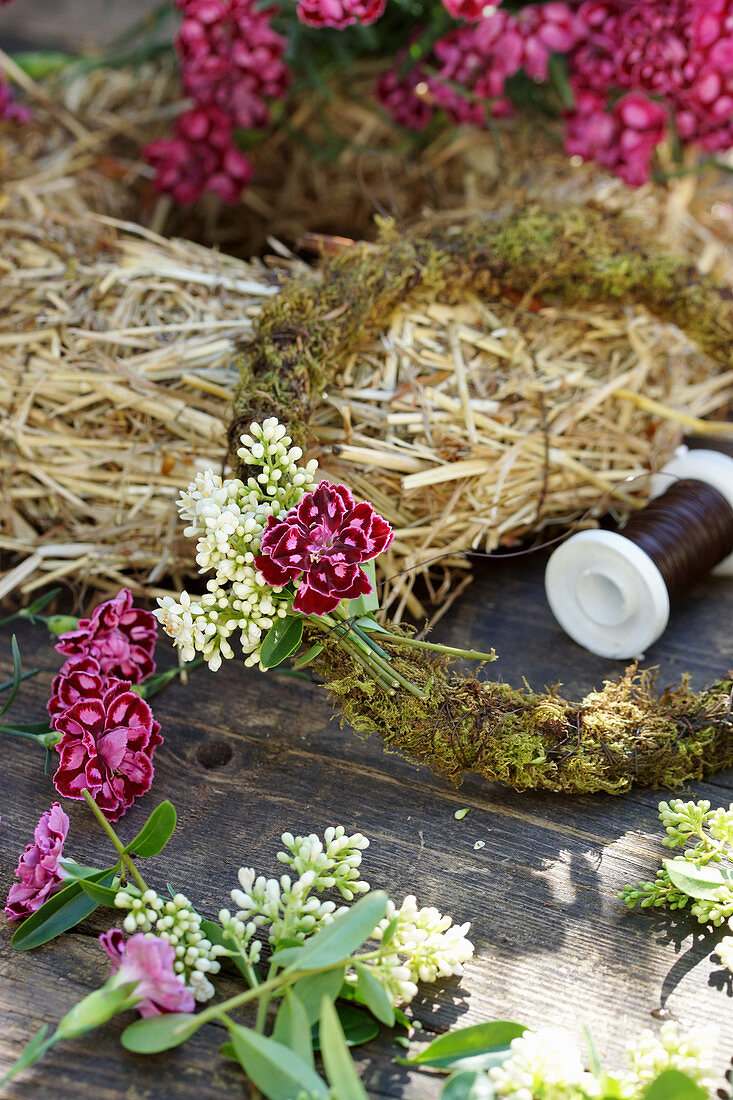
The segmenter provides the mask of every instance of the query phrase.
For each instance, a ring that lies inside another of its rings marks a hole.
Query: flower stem
[[[120,858],[121,865],[128,870],[141,891],[142,894],[149,889],[130,856],[125,851],[124,846],[112,827],[102,813],[88,790],[84,787],[82,794],[90,809],[116,849]]]
[[[489,653],[473,650],[467,650],[436,643],[432,643],[419,639],[390,634],[391,640],[397,645],[402,645],[434,651],[476,660],[493,661],[497,659],[494,651]],[[361,629],[368,631],[368,626]]]

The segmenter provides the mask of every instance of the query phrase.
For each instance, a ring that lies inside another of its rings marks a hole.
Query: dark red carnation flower
[[[106,686],[106,679],[102,676],[99,662],[93,657],[68,658],[52,682],[51,689],[51,697],[47,704],[47,710],[52,719],[57,715],[63,713],[82,698],[101,698]]]
[[[157,638],[157,622],[152,613],[133,606],[132,593],[124,587],[115,597],[99,605],[89,619],[80,619],[75,630],[62,634],[56,647],[57,651],[74,658],[93,657],[97,662],[104,677],[118,677],[137,684],[156,669],[153,654]]]
[[[135,800],[150,789],[154,772],[152,758],[156,746],[162,743],[159,723],[154,719],[150,705],[130,689],[129,682],[112,679],[101,697],[84,697],[54,719],[54,728],[63,735],[55,747],[60,757],[59,766],[54,776],[54,784],[59,793],[72,799],[82,800],[81,790],[86,787],[100,808],[111,821],[116,821]]]
[[[342,600],[352,599],[371,591],[371,584],[359,564],[377,556],[390,545],[393,535],[389,523],[366,502],[355,503],[353,496],[345,486],[322,482],[314,492],[305,494],[300,503],[280,520],[270,516],[261,543],[261,553],[254,561],[269,585],[280,586],[301,577],[293,608],[301,613],[322,615],[334,610]]]
[[[343,29],[356,23],[366,26],[378,20],[384,12],[387,0],[299,0],[296,10],[298,17],[303,23],[315,27],[333,27],[337,29]]]

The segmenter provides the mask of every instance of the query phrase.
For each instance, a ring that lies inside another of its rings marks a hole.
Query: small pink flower
[[[159,723],[155,720],[148,704],[131,690],[128,682],[111,679],[107,683],[103,694],[82,698],[65,711],[54,718],[54,728],[63,735],[55,747],[61,759],[54,777],[54,784],[61,795],[78,800],[83,799],[82,790],[86,787],[100,808],[111,821],[117,820],[135,800],[150,789],[154,773],[152,758],[156,746],[162,743]]]
[[[113,985],[121,985],[132,982],[136,983],[134,996],[140,998],[134,1006],[142,1017],[147,1017],[169,1013],[191,1013],[195,1007],[195,1000],[193,995],[173,969],[176,957],[174,947],[160,937],[148,936],[143,933],[136,933],[125,942],[122,932],[118,929],[113,929],[99,936],[100,943],[112,961]]]
[[[63,713],[80,700],[86,698],[100,698],[103,693],[106,680],[102,677],[99,663],[94,657],[70,657],[64,664],[52,682],[51,689],[51,697],[47,704],[48,713],[52,719],[57,715]]]
[[[546,3],[529,5],[521,9],[517,16],[517,26],[524,40],[523,66],[528,76],[535,80],[544,81],[548,78],[548,67],[550,56],[554,53],[567,53],[580,42],[585,28],[580,20],[567,4],[558,0],[550,0]]]
[[[487,5],[487,0],[442,0],[446,9],[453,18],[460,19],[470,22],[475,22],[481,18],[484,9]]]
[[[214,192],[226,203],[236,203],[252,178],[253,168],[251,162],[234,144],[232,118],[218,107],[208,106],[185,112],[176,119],[176,136],[172,139],[153,141],[144,150],[145,159],[156,169],[155,189],[168,193],[180,204],[193,203],[206,192]]]
[[[393,535],[389,523],[366,502],[355,503],[352,495],[345,486],[322,482],[314,492],[306,493],[298,505],[280,521],[271,516],[261,541],[261,553],[254,561],[269,585],[280,586],[301,577],[293,608],[305,614],[324,614],[335,609],[342,600],[355,598],[371,591],[371,584],[359,564],[375,557],[390,545]]]
[[[305,24],[316,27],[333,27],[337,29],[343,29],[356,23],[366,26],[378,20],[384,12],[387,0],[300,0],[296,9],[298,17]]]
[[[29,122],[33,117],[30,109],[25,105],[17,103],[14,99],[12,90],[10,84],[0,76],[0,120],[6,120],[21,123]],[[9,2],[9,0],[3,0],[3,2]]]
[[[377,100],[390,114],[397,125],[416,131],[422,131],[428,126],[434,114],[434,107],[426,96],[418,96],[415,89],[427,90],[429,86],[427,77],[420,66],[415,66],[403,74],[397,69],[389,70],[378,77],[374,86],[374,95]],[[401,61],[404,55],[398,55],[397,62]]]
[[[21,856],[15,873],[19,881],[10,887],[5,910],[8,921],[24,919],[39,909],[47,899],[63,885],[65,874],[58,864],[62,854],[69,826],[69,819],[58,802],[54,802],[49,809],[42,814],[34,832],[34,843],[27,845]]]
[[[104,676],[122,678],[138,684],[156,669],[153,654],[157,638],[157,625],[154,615],[150,612],[134,607],[132,593],[124,587],[115,597],[99,605],[88,619],[80,619],[76,629],[61,635],[55,648],[60,652],[73,658],[92,657],[97,661]]]

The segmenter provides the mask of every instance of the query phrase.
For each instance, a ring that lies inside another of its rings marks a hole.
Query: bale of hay
[[[109,592],[124,584],[149,597],[164,593],[163,580],[171,577],[176,587],[196,568],[179,525],[175,502],[180,490],[199,468],[221,467],[226,449],[226,423],[236,377],[235,358],[251,335],[254,318],[292,264],[241,261],[182,240],[168,240],[138,226],[88,212],[82,219],[44,205],[43,194],[16,191],[0,213],[0,410],[2,493],[0,499],[0,545],[6,564],[0,596],[19,588],[23,596],[52,581]]]

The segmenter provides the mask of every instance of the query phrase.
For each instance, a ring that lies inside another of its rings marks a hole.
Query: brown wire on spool
[[[627,524],[619,533],[645,551],[659,569],[671,599],[676,598],[708,573],[733,551],[733,509],[724,496],[715,487],[698,480],[689,478],[679,480],[642,510],[632,516]]]

